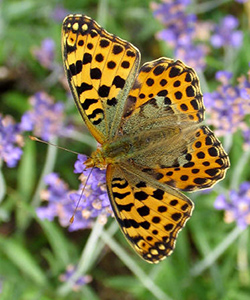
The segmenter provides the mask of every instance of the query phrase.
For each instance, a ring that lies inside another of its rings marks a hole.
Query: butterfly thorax
[[[105,167],[109,164],[113,164],[117,163],[122,160],[125,159],[130,151],[131,145],[128,140],[122,140],[124,141],[119,140],[119,141],[111,143],[104,143],[100,149],[99,147],[96,151],[92,152],[91,156],[86,160],[85,165],[88,168],[92,167],[96,167],[102,169],[107,168]]]
[[[109,141],[103,144],[101,148],[99,148],[91,154],[90,159],[89,157],[85,163],[86,168],[97,167],[103,169],[109,164],[119,164],[123,162],[128,161],[131,163],[138,160],[140,153],[143,161],[145,159],[145,155],[147,156],[151,153],[155,153],[159,145],[163,146],[161,142],[164,138],[164,146],[169,148],[172,142],[176,145],[176,133],[180,133],[178,128],[169,128],[165,132],[161,130],[156,131],[154,130],[140,133],[133,136],[124,136],[116,137],[113,141]],[[145,165],[145,162],[141,162],[142,165]],[[156,159],[153,160],[156,162]]]

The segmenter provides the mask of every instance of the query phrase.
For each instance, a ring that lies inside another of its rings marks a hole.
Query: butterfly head
[[[106,166],[110,163],[112,163],[110,158],[104,156],[103,153],[102,149],[99,149],[99,147],[96,151],[92,152],[91,156],[87,159],[84,163],[86,167],[87,168],[98,167],[96,168],[102,169],[106,169]]]

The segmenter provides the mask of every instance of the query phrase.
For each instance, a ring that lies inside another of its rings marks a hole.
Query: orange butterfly
[[[78,109],[89,130],[102,147],[96,150],[86,162],[86,167],[107,167],[106,178],[108,193],[114,213],[122,231],[131,245],[142,258],[151,263],[156,263],[172,253],[178,233],[192,214],[193,202],[179,191],[193,191],[210,187],[223,178],[229,165],[229,159],[221,144],[208,127],[201,124],[204,119],[204,107],[198,78],[194,70],[178,60],[162,58],[144,64],[139,70],[140,52],[131,44],[107,32],[89,17],[81,15],[69,15],[63,22],[62,38],[63,60],[69,83]]]

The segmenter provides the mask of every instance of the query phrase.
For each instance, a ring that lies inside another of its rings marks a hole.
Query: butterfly
[[[72,14],[64,18],[62,32],[62,48],[64,65],[69,84],[77,107],[86,125],[101,147],[92,153],[85,163],[86,168],[95,167],[106,168],[106,181],[108,193],[115,217],[127,240],[138,254],[149,263],[158,263],[173,252],[177,235],[191,215],[194,205],[191,200],[180,191],[194,191],[211,187],[218,181],[224,178],[226,170],[229,166],[229,159],[221,144],[210,129],[201,123],[204,119],[204,105],[198,77],[194,70],[180,61],[163,57],[145,64],[139,69],[140,51],[130,43],[108,32],[86,15]]]

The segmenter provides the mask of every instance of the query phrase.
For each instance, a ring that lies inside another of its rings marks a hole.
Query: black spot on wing
[[[145,205],[137,209],[137,211],[139,214],[139,215],[143,217],[144,216],[146,216],[150,214],[150,209]]]
[[[121,193],[115,192],[113,192],[113,194],[114,198],[123,199],[127,197],[127,196],[131,194],[130,192]]]
[[[115,106],[117,104],[117,100],[114,96],[112,99],[108,99],[107,102],[108,105],[111,106]]]
[[[81,104],[83,109],[86,110],[93,104],[98,102],[98,99],[85,99],[83,103]]]
[[[127,212],[131,211],[131,208],[135,205],[132,203],[124,205],[118,204],[116,204],[119,211],[127,211]]]
[[[101,122],[104,118],[104,111],[101,109],[95,109],[91,114],[87,115],[90,121],[95,125],[97,125],[101,123]]]
[[[74,63],[69,66],[69,69],[72,76],[74,76],[78,74],[82,71],[82,62],[83,61],[79,60],[74,64]]]
[[[76,88],[78,95],[80,95],[84,92],[88,90],[90,90],[94,87],[93,86],[88,84],[84,82],[80,85],[82,86],[77,86]]]
[[[115,85],[116,88],[120,88],[121,90],[123,88],[125,84],[125,80],[121,77],[117,75],[114,79],[112,85]]]
[[[110,89],[111,88],[105,85],[103,85],[99,87],[98,92],[99,96],[103,98],[106,97],[108,97]]]
[[[126,188],[128,186],[128,182],[123,180],[122,178],[113,178],[112,182],[112,186],[113,188],[116,187],[120,189]],[[123,182],[125,183],[120,183]]]

